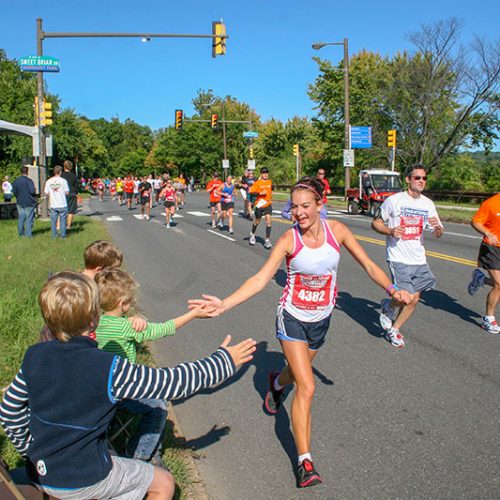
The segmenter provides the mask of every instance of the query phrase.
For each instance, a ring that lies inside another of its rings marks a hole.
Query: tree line
[[[402,171],[409,164],[422,163],[431,169],[429,188],[439,189],[496,191],[500,185],[500,155],[491,152],[499,130],[500,43],[476,37],[467,47],[461,44],[461,22],[454,18],[421,27],[419,31],[407,35],[412,49],[389,57],[365,50],[351,56],[349,63],[351,125],[372,126],[373,148],[356,151],[356,173],[359,168],[388,168],[387,130],[397,129],[396,168]],[[302,174],[310,174],[323,167],[335,186],[343,186],[344,110],[343,62],[333,66],[328,60],[315,58],[319,74],[309,87],[308,95],[315,104],[316,116],[312,119],[296,116],[284,122],[277,119],[262,120],[252,107],[233,96],[216,96],[211,89],[200,89],[192,100],[194,111],[191,116],[185,116],[182,130],[176,130],[173,123],[164,129],[152,130],[129,119],[90,119],[69,108],[62,109],[58,96],[48,93],[46,98],[53,104],[54,122],[50,129],[54,146],[52,165],[71,158],[79,167],[79,173],[86,176],[116,177],[128,174],[175,173],[182,172],[203,182],[215,170],[220,170],[223,156],[222,115],[228,121],[245,123],[228,123],[226,127],[227,156],[233,174],[242,174],[252,150],[257,166],[268,166],[276,183],[289,184],[295,179],[295,160],[291,148],[299,143]],[[36,93],[36,78],[34,74],[20,71],[15,60],[10,60],[0,48],[0,119],[22,124],[34,123],[34,97]],[[0,175],[17,174],[22,158],[31,156],[31,139],[0,133]],[[242,134],[248,129],[257,131],[260,136],[251,143]],[[212,112],[219,115],[219,125],[214,131],[209,124]],[[482,153],[469,153],[480,148]]]

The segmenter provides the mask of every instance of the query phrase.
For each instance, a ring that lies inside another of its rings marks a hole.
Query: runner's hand
[[[214,317],[223,314],[225,311],[224,305],[222,300],[215,296],[207,295],[202,293],[202,299],[192,299],[188,300],[188,305],[189,311],[199,306],[204,306],[204,305],[212,307],[215,310],[211,312],[211,317]]]
[[[390,231],[390,235],[395,238],[402,238],[404,234],[404,231],[402,227],[400,226],[396,226],[398,227],[391,228]]]
[[[404,290],[396,290],[392,296],[393,299],[404,304],[409,304],[413,297],[408,291]]]
[[[499,241],[496,235],[490,232],[487,232],[485,235],[487,236],[489,243],[492,246],[497,246],[499,242]]]
[[[204,305],[200,305],[193,308],[189,308],[196,318],[202,319],[209,318],[216,316],[220,315],[219,314],[216,308],[209,304],[202,304]]]
[[[232,358],[237,368],[241,365],[248,362],[253,359],[253,354],[256,349],[256,341],[250,338],[247,339],[231,347],[229,344],[231,340],[231,335],[227,335],[220,347],[224,347],[228,351]]]
[[[131,324],[132,328],[138,333],[143,331],[147,326],[147,320],[143,316],[137,315],[132,317],[128,318],[128,320]]]

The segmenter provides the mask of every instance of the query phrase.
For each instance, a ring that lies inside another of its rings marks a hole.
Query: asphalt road
[[[465,292],[481,240],[468,225],[446,224],[447,232],[441,240],[426,239],[430,265],[437,278],[437,290],[427,293],[405,328],[406,348],[397,350],[382,338],[378,322],[378,306],[385,293],[369,280],[358,264],[343,249],[338,280],[340,292],[326,343],[315,360],[317,388],[313,410],[312,454],[324,483],[304,491],[296,490],[293,469],[296,458],[289,420],[290,396],[276,417],[266,415],[261,408],[269,371],[283,365],[283,357],[275,337],[274,314],[286,274],[282,268],[263,293],[219,318],[192,322],[174,336],[154,343],[151,348],[160,367],[198,358],[212,352],[229,332],[237,340],[251,336],[259,341],[256,358],[225,386],[174,404],[187,441],[199,454],[198,466],[211,499],[376,498],[500,498],[500,390],[500,336],[486,334],[479,326],[487,291],[481,289],[474,298]],[[174,229],[166,229],[159,207],[153,209],[153,219],[144,221],[110,201],[91,200],[91,209],[106,222],[114,241],[125,253],[125,265],[140,283],[140,305],[151,321],[161,321],[179,315],[186,309],[186,300],[206,292],[223,297],[232,291],[261,266],[268,254],[259,238],[256,247],[248,246],[249,221],[236,217],[234,235],[210,229],[206,194],[190,194]],[[386,270],[383,238],[370,229],[370,218],[337,212],[330,215],[347,224],[373,259]],[[277,218],[273,225],[272,242],[290,226]]]

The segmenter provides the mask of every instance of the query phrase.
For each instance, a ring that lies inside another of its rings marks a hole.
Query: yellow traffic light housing
[[[295,156],[299,156],[299,146],[298,144],[294,144],[293,147],[293,155]]]
[[[249,148],[249,159],[253,159],[254,157],[254,153],[253,148],[251,145]]]
[[[53,115],[52,108],[52,103],[48,102],[44,100],[43,102],[42,111],[40,115],[40,124],[43,126],[49,126],[53,124],[53,120],[52,119]]]
[[[212,43],[212,57],[216,58],[215,57],[219,55],[225,55],[226,51],[226,29],[225,25],[222,21],[220,22],[212,22],[212,36],[213,34]]]
[[[218,114],[212,114],[211,117],[211,127],[212,129],[216,129],[218,125]]]
[[[35,126],[39,127],[39,105],[38,96],[35,96],[34,99],[34,108],[35,122]]]
[[[181,130],[183,126],[183,110],[176,110],[175,113],[175,129],[177,130]]]
[[[397,133],[396,130],[390,130],[388,131],[387,142],[387,146],[393,148],[397,147],[396,146],[396,137]]]

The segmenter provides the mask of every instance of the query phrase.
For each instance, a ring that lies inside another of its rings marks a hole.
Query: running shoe
[[[145,220],[150,220],[150,217],[147,215],[145,215]]]
[[[228,232],[230,233],[228,234],[233,234],[234,232],[232,228],[229,228]]]
[[[249,242],[250,245],[255,245],[256,243],[256,238],[254,234],[252,233],[250,233]]]
[[[386,332],[386,337],[389,342],[390,342],[392,346],[399,348],[403,348],[405,344],[403,335],[400,333],[399,329],[392,327]]]
[[[219,221],[217,224],[218,228],[222,229],[223,228],[223,224],[222,221]]]
[[[269,373],[268,379],[269,383],[269,389],[266,394],[264,403],[267,411],[272,414],[277,414],[278,410],[281,405],[283,394],[283,389],[279,390],[279,391],[274,388],[274,382],[276,378],[281,372],[275,371]]]
[[[484,286],[485,278],[486,278],[485,274],[480,270],[482,269],[476,268],[472,273],[472,275],[471,280],[468,286],[468,292],[471,296],[475,295],[478,289]]]
[[[494,317],[490,317],[484,316],[482,319],[482,328],[486,330],[488,333],[499,334],[500,332],[500,327]],[[492,318],[494,319],[489,319]]]
[[[298,467],[297,472],[297,479],[298,487],[301,488],[312,486],[319,484],[322,482],[320,477],[318,473],[315,469],[312,461],[306,458],[301,463]]]
[[[266,239],[264,245],[265,248],[268,249],[272,248],[272,244],[269,239]]]
[[[379,317],[379,322],[382,328],[387,331],[391,328],[397,316],[397,309],[393,309],[391,306],[391,299],[386,298],[381,301],[381,311]]]
[[[215,221],[212,221],[212,226],[211,224],[212,228],[216,228],[216,224]]]
[[[171,226],[168,222],[166,225],[167,228],[171,228]]]

